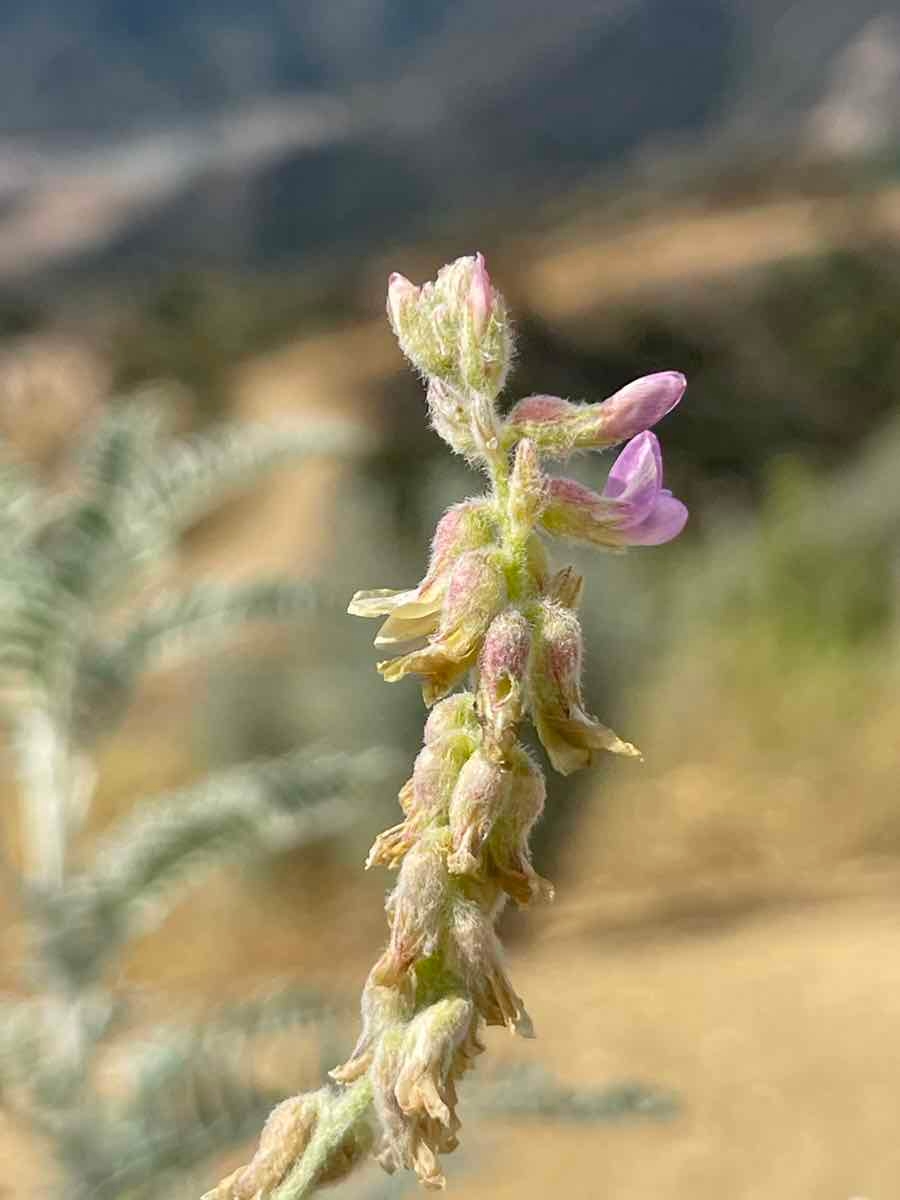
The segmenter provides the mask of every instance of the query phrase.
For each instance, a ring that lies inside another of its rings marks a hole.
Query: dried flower
[[[356,592],[348,608],[350,614],[365,617],[389,616],[376,635],[375,645],[396,644],[427,636],[436,630],[454,566],[463,553],[489,544],[493,536],[491,515],[484,501],[465,501],[450,508],[438,523],[432,543],[428,569],[424,578],[415,590],[399,591],[384,589]]]
[[[450,578],[437,632],[423,649],[377,664],[386,681],[395,683],[411,672],[424,676],[423,696],[428,706],[443,697],[475,662],[485,633],[493,617],[506,601],[506,581],[501,565],[492,549],[468,551],[458,559]]]
[[[516,747],[505,802],[493,823],[488,842],[488,849],[494,873],[504,891],[521,906],[526,906],[535,898],[553,900],[554,886],[535,872],[532,865],[528,838],[533,827],[543,812],[546,791],[543,775],[524,749]]]
[[[482,873],[482,850],[496,820],[504,809],[511,779],[510,772],[479,750],[468,759],[458,777],[449,808],[449,820],[453,852],[447,858],[447,869],[454,874],[478,876]]]
[[[565,775],[596,762],[599,750],[639,758],[639,751],[585,712],[580,685],[583,657],[583,635],[576,613],[560,604],[544,601],[541,605],[540,628],[535,642],[530,680],[532,714],[538,735],[555,769]]]

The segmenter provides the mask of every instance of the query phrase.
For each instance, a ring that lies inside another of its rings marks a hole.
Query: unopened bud
[[[404,352],[414,365],[429,378],[436,378],[454,387],[488,393],[492,399],[502,389],[512,356],[511,334],[502,297],[492,286],[482,254],[457,259],[443,268],[434,282],[417,288],[402,276],[391,275],[388,291],[388,310],[392,325]]]
[[[473,738],[479,733],[479,727],[475,712],[475,696],[470,692],[461,692],[450,696],[436,704],[429,714],[424,731],[425,746],[432,747],[448,738],[457,738],[461,733]]]
[[[475,264],[472,271],[469,292],[469,308],[475,336],[481,337],[486,333],[494,308],[494,293],[483,256],[480,252],[475,254]]]
[[[421,290],[401,274],[394,272],[389,277],[387,297],[387,309],[391,325],[399,338],[405,323],[405,316],[409,308],[417,303]]]
[[[541,515],[547,503],[548,497],[547,479],[541,469],[540,462],[534,442],[526,438],[518,444],[510,478],[509,509],[510,515],[516,527],[523,531],[530,531]]]
[[[534,439],[541,454],[565,460],[575,450],[599,449],[625,441],[650,428],[678,404],[687,385],[684,376],[680,372],[668,371],[643,377],[630,383],[602,403],[576,404],[554,396],[536,395],[523,399],[510,412],[504,427],[504,445],[508,447],[524,437]]]

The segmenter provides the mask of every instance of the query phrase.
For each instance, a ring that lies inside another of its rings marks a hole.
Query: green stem
[[[287,1177],[271,1196],[269,1200],[303,1200],[314,1192],[330,1157],[356,1126],[365,1120],[373,1098],[372,1085],[367,1075],[354,1084],[338,1097],[332,1107],[322,1112],[315,1131],[302,1156]]]

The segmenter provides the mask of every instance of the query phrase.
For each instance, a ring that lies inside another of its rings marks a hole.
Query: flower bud
[[[424,731],[424,741],[426,746],[433,747],[446,738],[455,738],[462,734],[474,738],[479,734],[480,728],[475,713],[475,696],[470,692],[461,692],[450,696],[436,704],[429,714]]]
[[[486,635],[479,662],[478,711],[485,739],[485,748],[489,757],[504,761],[516,739],[517,730],[525,711],[528,662],[531,645],[531,627],[520,610],[509,608],[495,617]]]
[[[480,750],[469,758],[460,773],[450,802],[449,817],[452,852],[447,859],[447,868],[452,874],[479,875],[482,870],[482,850],[494,824],[503,810],[510,782],[510,773],[499,764],[488,759]]]
[[[502,389],[512,356],[511,334],[502,298],[492,286],[482,254],[457,259],[440,270],[435,281],[417,288],[400,275],[390,276],[388,292],[388,311],[392,326],[404,353],[423,374],[455,387],[483,392],[493,397]]]
[[[541,519],[544,528],[554,535],[607,548],[619,548],[631,545],[657,545],[672,540],[682,531],[688,516],[687,507],[662,486],[662,459],[658,441],[652,433],[646,431],[628,443],[615,462],[601,495],[572,479],[550,479],[549,484],[549,501]]]
[[[538,395],[525,398],[512,409],[504,426],[503,441],[507,448],[523,437],[533,439],[542,455],[564,459],[577,450],[599,449],[625,441],[650,428],[678,404],[686,388],[686,380],[680,372],[668,371],[643,377],[628,384],[605,401],[593,404],[575,404],[558,397]]]
[[[468,298],[470,317],[474,334],[481,339],[487,331],[489,322],[495,307],[494,293],[482,253],[476,253],[470,279]]]
[[[580,682],[582,668],[583,642],[580,624],[574,612],[556,603],[545,601],[541,605],[542,617],[534,648],[529,682],[534,723],[539,737],[555,769],[564,775],[593,764],[602,750],[638,758],[639,751],[584,711]]]
[[[426,704],[430,705],[447,694],[475,663],[485,633],[493,617],[506,601],[506,580],[495,554],[489,549],[468,551],[459,558],[451,575],[437,633],[423,649],[379,664],[378,668],[387,682],[394,682],[413,672],[424,676],[423,694]]]
[[[516,528],[524,532],[531,530],[546,506],[548,498],[548,481],[541,469],[535,444],[529,439],[524,439],[518,444],[510,479],[509,502],[509,513]]]
[[[421,289],[417,287],[401,274],[394,272],[389,276],[387,298],[387,307],[390,323],[396,334],[399,338],[406,322],[406,314],[409,309],[417,304]]]

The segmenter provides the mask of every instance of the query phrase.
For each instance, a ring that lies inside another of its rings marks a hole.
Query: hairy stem
[[[316,1130],[300,1159],[285,1180],[271,1195],[270,1200],[303,1200],[314,1192],[330,1158],[356,1127],[367,1122],[373,1098],[373,1087],[367,1075],[336,1097],[332,1108],[321,1115]]]

